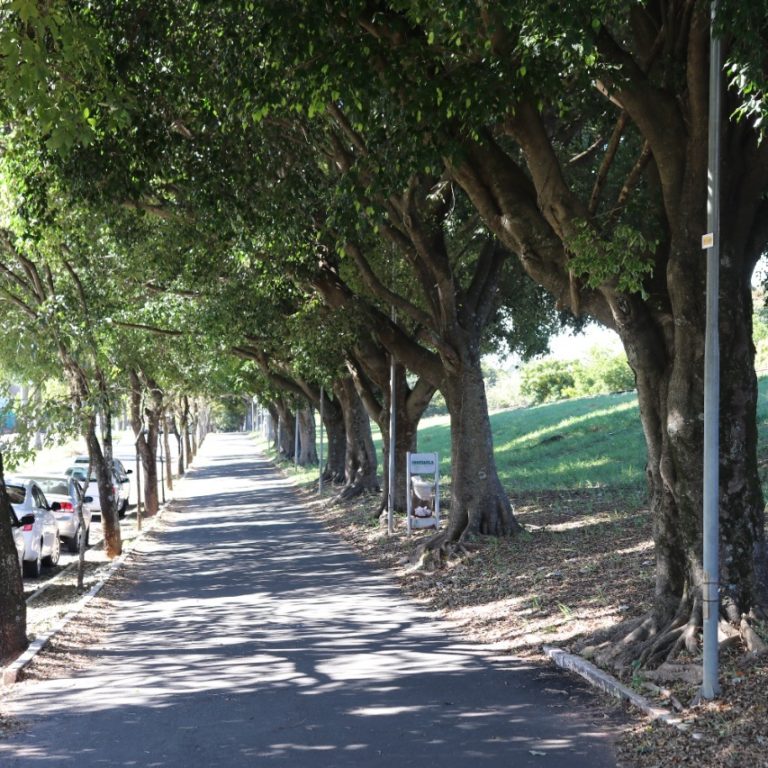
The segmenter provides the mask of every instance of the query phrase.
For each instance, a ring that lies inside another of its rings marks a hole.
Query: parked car
[[[80,483],[85,489],[85,494],[92,499],[90,505],[93,517],[97,519],[101,519],[102,513],[101,502],[96,475],[92,472],[90,478],[87,477],[87,466],[81,464],[77,464],[67,468],[64,472],[65,477],[71,477]],[[123,517],[127,506],[125,499],[121,496],[120,491],[122,487],[114,473],[112,475],[112,492],[115,498],[119,517]]]
[[[24,538],[22,529],[22,525],[12,507],[10,509],[12,532],[15,546],[17,551],[20,569],[23,569],[24,554],[25,546]]]
[[[89,544],[90,529],[93,512],[91,507],[93,497],[85,495],[81,481],[71,476],[57,475],[35,476],[31,477],[42,489],[49,503],[58,502],[59,508],[53,512],[58,524],[60,536],[67,546],[70,552],[75,553],[79,552],[81,538],[85,539],[85,547]],[[81,501],[84,525],[81,527],[77,508]]]
[[[58,502],[50,506],[41,488],[35,481],[25,478],[6,478],[6,487],[12,507],[21,525],[24,541],[23,571],[26,576],[39,577],[42,566],[51,567],[58,563],[60,555],[60,542],[58,525],[53,512],[58,509]]]
[[[132,473],[132,470],[126,469],[123,463],[118,459],[112,458],[112,468],[115,481],[118,512],[120,517],[124,517],[130,502],[130,481],[128,475]],[[90,460],[88,455],[80,455],[75,458],[75,464],[88,466]],[[98,493],[94,494],[89,494],[96,498]]]

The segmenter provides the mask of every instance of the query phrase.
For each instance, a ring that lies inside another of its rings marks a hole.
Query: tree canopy
[[[617,648],[620,656],[655,661],[695,643],[702,613],[701,496],[705,267],[699,248],[706,215],[709,31],[721,36],[726,47],[721,288],[724,300],[720,342],[730,350],[723,364],[721,486],[724,618],[766,614],[768,595],[763,499],[757,472],[750,274],[768,242],[768,143],[762,141],[768,4],[723,1],[713,27],[706,4],[674,0],[615,0],[467,2],[131,2],[99,0],[84,5],[11,3],[0,36],[4,164],[20,190],[11,201],[5,251],[42,258],[51,275],[44,313],[55,313],[54,293],[90,307],[81,325],[56,325],[59,348],[86,340],[92,353],[114,358],[115,372],[135,368],[204,386],[234,371],[218,359],[232,352],[257,364],[234,370],[273,394],[280,383],[312,402],[319,383],[345,380],[350,369],[366,404],[377,408],[364,383],[390,357],[427,387],[441,390],[451,416],[453,496],[449,525],[429,545],[440,553],[478,534],[512,535],[520,528],[496,473],[480,359],[483,350],[504,345],[527,356],[540,352],[565,311],[576,325],[589,316],[618,332],[635,376],[646,442],[651,513],[655,520],[658,573],[655,609]],[[20,333],[24,299],[7,293],[27,278],[9,266],[5,299],[17,310],[8,328]]]

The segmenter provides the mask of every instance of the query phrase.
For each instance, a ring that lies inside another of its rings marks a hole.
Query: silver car
[[[112,475],[115,492],[115,499],[117,499],[117,512],[120,517],[124,517],[129,505],[131,501],[131,482],[128,476],[134,471],[130,469],[126,469],[124,463],[119,459],[112,459]],[[87,467],[90,462],[89,457],[84,455],[75,458],[75,463]],[[89,490],[85,492],[95,497],[99,495],[97,490],[94,494]],[[94,482],[93,477],[90,482]]]
[[[52,510],[57,509],[59,504],[49,505],[42,490],[37,483],[32,480],[21,478],[6,478],[6,487],[10,502],[21,526],[25,546],[24,550],[23,569],[26,576],[36,577],[40,575],[42,566],[52,567],[58,563],[60,556],[60,542],[58,525]]]
[[[101,498],[99,494],[99,485],[94,471],[88,478],[88,467],[84,464],[75,464],[64,470],[64,475],[78,481],[85,489],[86,495],[91,499],[90,506],[94,517],[101,519]],[[126,490],[114,472],[112,472],[112,494],[115,498],[115,503],[118,517],[125,517],[125,511],[128,507],[128,500],[122,495]]]
[[[54,502],[58,503],[58,509],[54,509],[53,512],[58,524],[60,537],[67,546],[70,552],[75,553],[79,552],[81,539],[84,539],[86,548],[89,543],[90,529],[93,512],[91,507],[92,497],[84,495],[83,487],[74,477],[62,475],[33,476],[29,479],[34,480],[41,488],[53,508]],[[84,525],[80,525],[78,506],[81,502]]]

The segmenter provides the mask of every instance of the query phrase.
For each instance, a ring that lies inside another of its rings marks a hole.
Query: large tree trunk
[[[451,487],[451,511],[445,537],[450,541],[458,541],[465,537],[481,534],[504,536],[519,532],[520,526],[513,514],[510,500],[499,479],[494,455],[490,421],[480,358],[479,343],[457,334],[453,347],[460,353],[461,362],[459,367],[448,372],[441,388],[451,419],[452,480]]]
[[[326,392],[323,398],[323,422],[325,434],[324,439],[324,466],[322,470],[323,481],[334,484],[343,483],[345,479],[346,433],[343,413],[338,399],[329,399]]]
[[[173,490],[173,464],[170,447],[169,430],[169,421],[167,412],[164,410],[161,416],[161,425],[162,437],[165,455],[164,457],[165,463],[165,476],[168,490]]]
[[[185,474],[183,439],[177,424],[175,410],[171,412],[169,421],[171,432],[175,436],[177,447],[177,477],[180,478]]]
[[[108,557],[113,558],[121,554],[122,550],[121,534],[117,504],[116,491],[111,462],[111,444],[109,448],[109,460],[105,454],[97,436],[95,416],[89,416],[86,421],[84,427],[84,436],[89,454],[91,471],[96,475],[101,511],[101,516],[106,552]]]
[[[190,411],[189,399],[187,395],[182,396],[182,407],[180,417],[180,429],[183,437],[184,445],[185,467],[189,467],[193,458],[193,454],[191,438]]]
[[[145,517],[155,516],[159,510],[158,477],[156,454],[157,450],[159,427],[159,417],[161,409],[157,402],[157,393],[151,389],[146,393],[151,405],[144,405],[145,388],[137,372],[132,369],[129,373],[131,385],[131,418],[138,451],[142,466],[145,501]]]
[[[377,458],[370,427],[370,421],[351,378],[343,378],[333,387],[337,398],[341,404],[344,418],[346,441],[345,473],[345,485],[339,495],[339,500],[345,500],[367,492],[380,492],[377,474]]]
[[[307,407],[299,410],[299,456],[298,461],[299,465],[304,467],[316,465],[318,461],[316,442],[315,413],[313,407]]]
[[[295,416],[286,402],[281,396],[274,401],[274,406],[278,416],[277,445],[279,455],[284,459],[292,460],[294,458],[295,446]]]
[[[15,658],[26,649],[28,642],[26,635],[26,606],[21,572],[11,527],[11,506],[5,489],[2,452],[0,454],[0,666]]]

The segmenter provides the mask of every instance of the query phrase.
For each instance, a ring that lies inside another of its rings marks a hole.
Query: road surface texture
[[[0,766],[136,766],[146,768],[228,766],[465,768],[473,766],[598,768],[617,765],[613,743],[619,725],[605,714],[589,690],[554,669],[536,667],[461,641],[448,625],[401,596],[392,578],[373,569],[303,512],[299,498],[245,435],[209,435],[164,524],[127,566],[132,576],[104,640],[93,647],[90,666],[67,677],[20,683],[11,690],[4,706],[16,725],[0,737]]]

